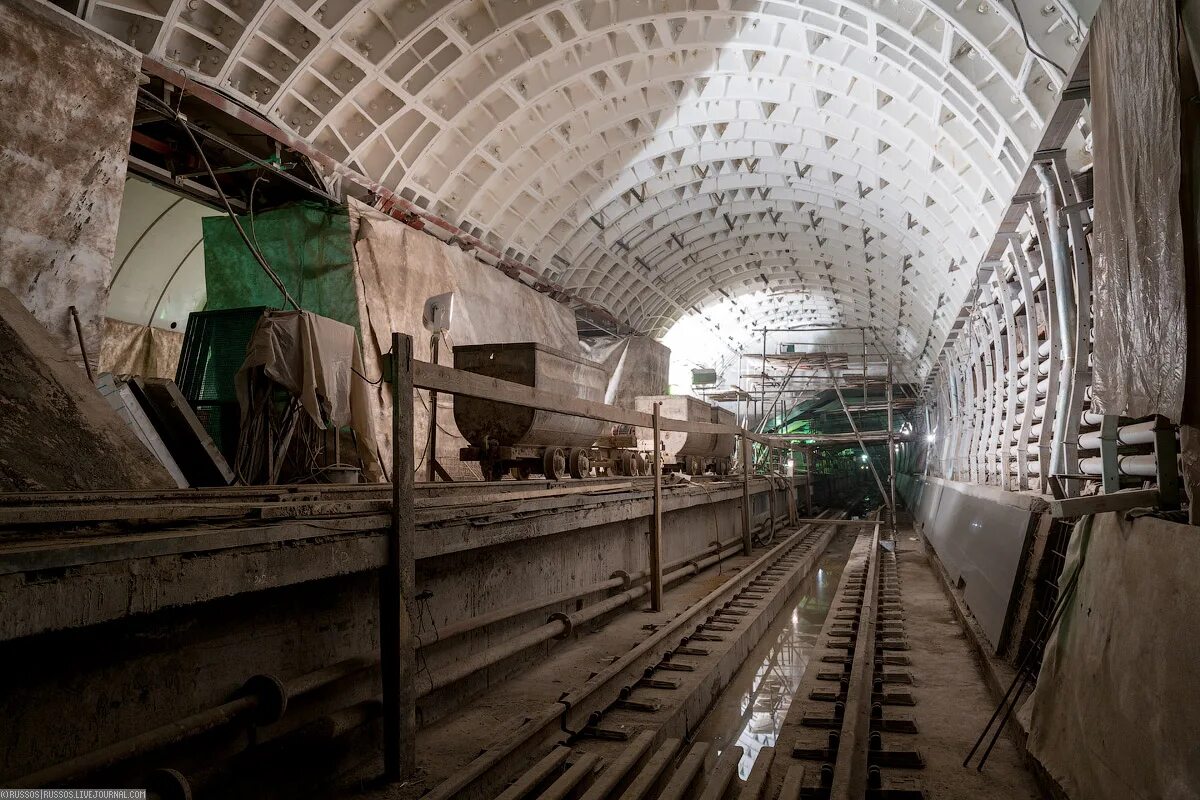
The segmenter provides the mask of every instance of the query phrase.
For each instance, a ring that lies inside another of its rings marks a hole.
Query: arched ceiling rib
[[[882,332],[923,374],[947,330],[1060,92],[1065,77],[1028,50],[1012,9],[1015,1],[1037,50],[1062,66],[1074,63],[1098,0],[764,0],[450,0],[95,0],[90,20],[122,39],[222,86],[332,154],[639,328],[660,335],[682,316],[733,303],[749,328],[768,316],[814,323],[868,325]],[[723,334],[723,343],[736,350],[745,333]]]

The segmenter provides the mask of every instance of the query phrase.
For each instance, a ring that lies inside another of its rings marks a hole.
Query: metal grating
[[[1026,664],[1031,677],[1035,680],[1040,669],[1045,642],[1037,638],[1039,633],[1052,615],[1059,596],[1059,580],[1065,566],[1066,552],[1075,520],[1054,519],[1051,526],[1033,592],[1033,612],[1022,636],[1017,656],[1018,663],[1024,661],[1026,654],[1032,650],[1031,657]]]

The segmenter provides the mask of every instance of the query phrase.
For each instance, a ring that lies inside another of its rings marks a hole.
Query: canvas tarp
[[[1200,659],[1200,639],[1195,636],[1195,613],[1200,601],[1200,557],[1195,528],[1149,516],[1126,519],[1123,513],[1108,513],[1078,522],[1072,536],[1061,586],[1082,562],[1077,589],[1047,647],[1030,707],[1029,750],[1071,797],[1080,800],[1193,800],[1200,797],[1200,687],[1194,676]]]
[[[537,342],[572,353],[580,353],[573,311],[512,279],[457,248],[445,244],[351,198],[350,215],[359,285],[358,296],[367,377],[380,376],[380,355],[389,351],[392,331],[414,336],[414,359],[431,361],[430,333],[421,325],[424,303],[430,297],[449,292],[455,293],[452,327],[440,347],[439,363],[449,366],[453,363],[451,347],[459,345],[517,342]],[[438,462],[455,478],[481,477],[477,465],[458,462],[458,449],[466,445],[453,422],[453,397],[438,397]],[[379,453],[391,452],[391,399],[387,382],[370,387]],[[419,479],[424,477],[429,425],[428,392],[414,392],[414,457]]]
[[[364,369],[355,331],[351,326],[307,312],[267,312],[261,318],[248,345],[246,358],[234,381],[244,421],[248,407],[248,387],[252,370],[261,367],[265,375],[297,398],[318,429],[325,430],[327,421],[339,428],[349,426],[356,432],[360,450],[359,456],[368,476],[374,476],[377,460],[374,445],[376,440],[368,397],[368,385],[362,377]]]
[[[1180,127],[1176,3],[1163,0],[1108,0],[1098,12],[1090,37],[1093,139],[1094,143],[1094,344],[1093,411],[1132,417],[1162,414],[1178,422],[1183,402],[1187,336],[1180,206]]]
[[[183,341],[183,332],[106,318],[103,342],[100,353],[100,371],[121,375],[175,379]]]

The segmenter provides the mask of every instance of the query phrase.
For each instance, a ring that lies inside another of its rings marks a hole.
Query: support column
[[[806,493],[806,517],[813,517],[813,488],[812,484],[813,478],[813,467],[814,449],[810,447],[805,450]]]
[[[379,592],[380,612],[380,638],[383,709],[384,773],[387,780],[398,781],[415,771],[416,697],[415,643],[410,605],[415,593],[415,564],[414,555],[415,521],[413,497],[414,466],[413,461],[413,382],[412,375],[413,345],[411,336],[393,332],[390,364],[392,391],[392,517],[387,546],[387,562],[381,571]]]
[[[663,606],[663,571],[662,566],[663,544],[662,517],[662,468],[660,424],[662,402],[654,402],[653,407],[653,429],[654,441],[653,472],[654,476],[653,513],[650,553],[651,609],[656,612],[661,611]]]
[[[742,501],[742,517],[743,555],[751,555],[753,546],[751,524],[749,483],[751,472],[753,468],[750,441],[747,436],[747,431],[743,428],[741,438],[741,450],[743,470]]]
[[[887,360],[887,386],[886,390],[887,406],[887,419],[888,435],[887,439],[889,471],[889,486],[891,522],[892,532],[896,532],[896,474],[895,441],[893,413],[893,365],[890,355]]]

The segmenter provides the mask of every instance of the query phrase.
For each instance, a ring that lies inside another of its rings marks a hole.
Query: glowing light
[[[931,434],[927,434],[925,438],[926,442],[931,444],[935,442],[936,438],[934,434],[930,433]]]

